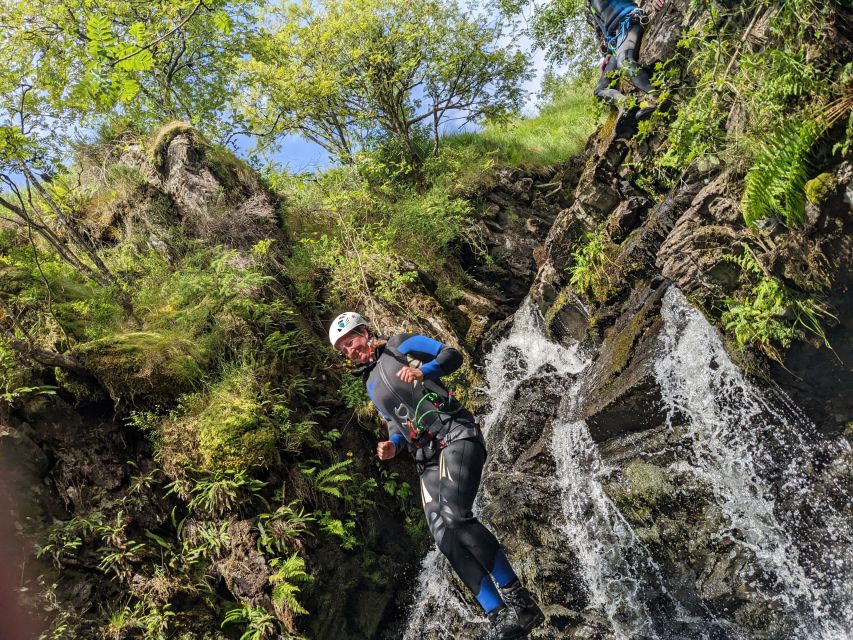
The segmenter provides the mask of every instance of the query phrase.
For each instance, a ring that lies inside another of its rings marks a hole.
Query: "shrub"
[[[570,283],[581,293],[591,299],[601,303],[606,303],[617,291],[613,260],[618,248],[615,244],[611,242],[603,229],[596,232],[586,234],[585,240],[572,254],[573,263],[570,268],[571,274]]]
[[[816,336],[829,348],[826,337],[821,325],[823,319],[832,314],[812,298],[795,293],[779,281],[763,273],[752,256],[748,254],[742,257],[731,257],[730,261],[740,264],[746,275],[759,276],[758,283],[747,288],[740,300],[730,299],[726,301],[728,307],[721,317],[721,321],[726,330],[733,333],[739,347],[752,346],[760,349],[770,357],[781,362],[782,355],[779,349],[788,349],[799,328]]]
[[[149,404],[164,403],[198,386],[210,359],[210,354],[206,353],[190,340],[164,332],[141,331],[113,335],[76,346],[72,352],[89,371],[101,382],[115,402],[128,402],[134,404]]]

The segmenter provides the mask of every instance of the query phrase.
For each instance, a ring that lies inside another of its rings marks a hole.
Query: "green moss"
[[[624,473],[629,485],[629,490],[632,495],[651,505],[656,504],[672,492],[673,486],[669,480],[669,476],[665,469],[639,460],[634,460],[626,467]]]
[[[213,389],[208,404],[198,417],[196,425],[200,458],[204,471],[239,471],[255,466],[267,466],[276,460],[277,432],[273,423],[265,414],[264,407],[256,391],[256,386],[246,374],[240,374],[224,380]]]
[[[792,637],[792,620],[783,612],[776,610],[769,603],[755,602],[748,602],[736,610],[734,616],[735,622],[742,627],[761,633],[761,637],[771,640],[781,640]]]
[[[14,265],[9,265],[0,263],[0,294],[16,295],[31,286],[33,281],[27,269],[22,268]]]
[[[659,518],[665,510],[661,508],[661,504],[672,492],[674,488],[669,479],[668,473],[660,467],[635,459],[625,469],[624,474],[626,482],[624,487],[613,488],[608,491],[622,513],[633,523],[644,529],[645,541],[658,541],[664,533],[659,527]]]
[[[614,132],[618,119],[618,112],[612,109],[605,122],[603,123],[599,132],[599,140],[607,140]]]
[[[815,205],[821,205],[829,199],[836,189],[836,183],[835,176],[830,173],[823,173],[805,183],[805,193],[808,202]]]
[[[246,163],[236,157],[226,149],[206,142],[200,147],[204,154],[204,160],[208,167],[222,186],[227,195],[244,192],[240,195],[248,195],[246,187],[256,182],[253,172]]]
[[[613,340],[611,351],[612,355],[611,362],[611,374],[616,375],[622,372],[627,365],[631,358],[633,346],[645,327],[646,315],[638,312],[631,320],[626,327],[617,334]]]
[[[74,396],[77,402],[90,401],[102,401],[106,398],[103,390],[94,381],[81,379],[74,375],[59,367],[55,367],[54,372],[57,385]]]
[[[151,332],[131,332],[101,338],[75,347],[73,353],[81,362],[105,387],[114,401],[149,404],[166,402],[197,386],[209,361],[209,356],[194,343],[167,333]]]
[[[570,297],[570,289],[566,287],[561,289],[552,305],[547,310],[544,316],[546,326],[550,327],[552,323],[561,310],[569,303]]]

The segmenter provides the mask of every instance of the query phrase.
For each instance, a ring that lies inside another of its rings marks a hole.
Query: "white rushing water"
[[[583,421],[556,425],[552,441],[553,451],[558,463],[557,481],[561,490],[562,509],[565,520],[561,527],[579,562],[583,579],[588,588],[591,606],[605,613],[617,640],[640,640],[661,638],[645,600],[655,594],[647,583],[649,575],[658,578],[660,573],[641,542],[605,492],[600,480],[604,473],[599,454],[586,425]]]
[[[794,616],[797,640],[849,640],[853,635],[853,564],[850,545],[853,538],[850,522],[814,489],[807,473],[817,454],[816,447],[803,437],[814,433],[815,428],[780,391],[772,398],[749,382],[738,367],[729,359],[717,332],[674,286],[665,295],[662,311],[664,323],[661,354],[655,364],[655,373],[671,419],[685,421],[698,468],[712,485],[717,501],[730,521],[732,529],[755,554],[763,569],[776,580],[771,596],[779,601],[784,611]],[[798,539],[798,531],[810,530],[826,539]],[[807,516],[801,511],[805,507],[819,516]],[[787,509],[779,500],[800,507]],[[803,556],[818,557],[817,563]],[[839,442],[836,447],[849,446]]]
[[[691,455],[676,465],[709,483],[730,527],[717,535],[728,535],[752,551],[765,574],[765,583],[750,585],[759,594],[778,603],[778,608],[791,618],[796,640],[850,640],[853,627],[853,568],[850,520],[820,496],[805,472],[817,454],[813,426],[783,394],[769,394],[752,385],[728,357],[717,333],[673,286],[665,296],[662,311],[664,326],[654,370],[673,428],[686,429]],[[606,618],[615,640],[684,640],[688,638],[752,638],[704,611],[702,620],[691,619],[667,591],[660,568],[604,490],[603,484],[614,470],[605,468],[585,423],[557,418],[550,448],[558,469],[554,480],[560,491],[562,521],[552,523],[577,563],[589,597],[589,607]],[[496,443],[518,386],[547,367],[568,378],[588,366],[576,348],[563,347],[546,339],[538,315],[527,302],[516,315],[512,331],[487,356],[484,369],[489,407],[484,426],[488,444]],[[435,548],[424,560],[405,639],[451,638],[446,622],[449,618],[483,623],[482,614],[456,595],[449,579],[450,566]],[[579,384],[559,389],[564,399],[559,416],[568,415]],[[823,538],[802,539],[803,531],[819,532]],[[804,505],[812,505],[820,516],[802,514]]]

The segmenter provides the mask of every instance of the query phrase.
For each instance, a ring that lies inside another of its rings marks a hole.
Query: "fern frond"
[[[777,216],[784,220],[788,226],[801,224],[805,216],[805,186],[812,166],[810,157],[813,147],[825,130],[824,125],[810,116],[802,119],[789,121],[777,128],[767,140],[745,179],[745,188],[742,200],[742,209],[745,222],[752,227],[759,220]]]
[[[269,579],[269,583],[273,586],[272,598],[274,607],[279,618],[283,620],[289,632],[295,631],[293,616],[307,614],[308,612],[297,599],[300,589],[297,583],[305,583],[310,581],[314,578],[305,571],[305,560],[295,553],[285,559],[276,559],[271,562],[276,571]]]

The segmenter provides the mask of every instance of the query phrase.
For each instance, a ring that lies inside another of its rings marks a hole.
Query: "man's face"
[[[354,330],[338,339],[335,344],[335,349],[339,350],[349,359],[354,363],[361,364],[368,362],[370,357],[370,350],[368,344],[368,337],[363,333],[358,330]]]

